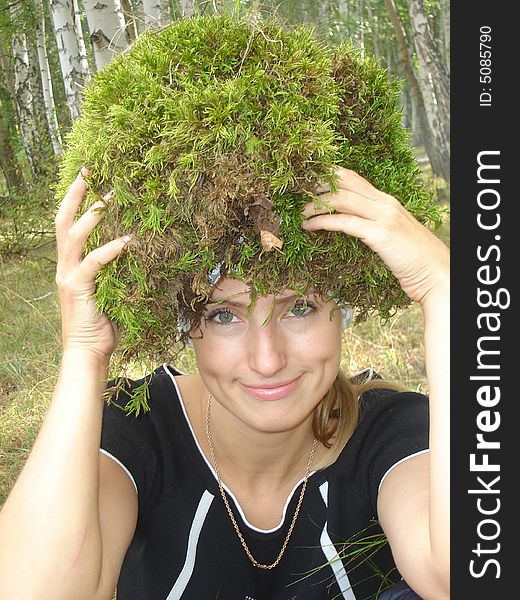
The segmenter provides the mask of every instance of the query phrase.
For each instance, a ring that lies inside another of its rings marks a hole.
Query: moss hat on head
[[[130,49],[98,73],[86,91],[82,111],[69,134],[57,195],[60,199],[83,165],[90,169],[84,209],[112,189],[115,193],[100,224],[90,236],[87,250],[131,231],[135,234],[126,252],[101,270],[97,279],[96,300],[99,308],[123,328],[122,349],[125,358],[141,355],[163,360],[183,334],[178,322],[195,324],[218,276],[227,275],[248,282],[254,295],[290,289],[303,293],[310,288],[356,308],[357,321],[373,313],[385,318],[409,302],[396,280],[376,254],[357,239],[334,232],[307,232],[301,229],[303,218],[301,211],[321,182],[335,188],[334,166],[344,166],[367,178],[377,188],[397,198],[418,220],[427,225],[438,224],[440,214],[420,176],[398,108],[399,88],[376,63],[345,44],[332,48],[315,38],[310,27],[289,27],[273,19],[224,16],[201,16],[177,21],[161,31],[143,33]]]

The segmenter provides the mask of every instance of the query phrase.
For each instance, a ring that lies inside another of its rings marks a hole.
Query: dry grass
[[[4,500],[28,454],[46,409],[56,381],[60,352],[59,313],[54,286],[54,265],[52,253],[46,251],[19,258],[3,259],[0,254],[0,480],[0,504]]]

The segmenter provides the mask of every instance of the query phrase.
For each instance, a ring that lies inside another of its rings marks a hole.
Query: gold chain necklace
[[[218,466],[216,461],[213,443],[210,428],[210,411],[212,396],[209,394],[206,412],[206,433],[212,461],[217,477],[218,484],[221,495],[234,528],[247,555],[255,567],[268,570],[276,567],[280,561],[285,551],[295,525],[303,499],[315,452],[317,446],[318,440],[314,439],[307,466],[302,488],[293,518],[277,559],[270,565],[259,563],[252,555],[238,526],[230,506],[222,483]]]

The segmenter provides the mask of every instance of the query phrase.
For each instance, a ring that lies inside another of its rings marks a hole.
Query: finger
[[[85,244],[89,235],[103,217],[106,211],[107,202],[113,197],[115,192],[111,191],[103,197],[103,199],[94,203],[70,228],[63,243],[64,252],[61,260],[61,264],[65,269],[72,265],[76,264],[81,260],[83,253]]]
[[[310,202],[305,205],[303,211],[304,216],[308,218],[314,216],[324,214],[330,214],[331,212],[352,214],[369,219],[375,219],[378,215],[380,211],[380,207],[374,200],[369,199],[365,196],[355,192],[345,190],[341,190],[334,194],[330,193],[322,194],[319,198],[319,202]]]
[[[313,189],[313,193],[316,194],[322,194],[328,192],[330,192],[330,187],[328,184],[324,183],[322,184],[316,184],[316,185]]]
[[[392,197],[387,194],[379,190],[375,187],[366,179],[354,171],[341,167],[337,167],[336,174],[338,178],[337,184],[339,188],[357,193],[373,200],[384,200]]]
[[[59,207],[55,218],[56,234],[58,251],[58,255],[63,249],[63,243],[69,229],[73,223],[78,209],[84,197],[87,188],[85,178],[89,171],[84,166],[78,174],[65,195]]]
[[[128,246],[131,241],[133,236],[129,234],[111,241],[91,251],[83,260],[78,269],[78,283],[88,284],[94,281],[97,274],[101,268],[119,256],[124,249]]]
[[[335,214],[321,215],[314,217],[303,223],[302,228],[308,231],[314,231],[321,230],[342,232],[362,240],[369,239],[373,233],[375,224],[371,221],[355,215],[347,214]]]

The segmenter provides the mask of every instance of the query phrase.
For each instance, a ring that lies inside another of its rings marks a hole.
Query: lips
[[[282,382],[278,383],[257,385],[252,386],[241,384],[246,391],[246,392],[255,397],[262,400],[277,400],[285,398],[293,392],[297,387],[299,383],[300,377],[294,379],[287,382]]]

